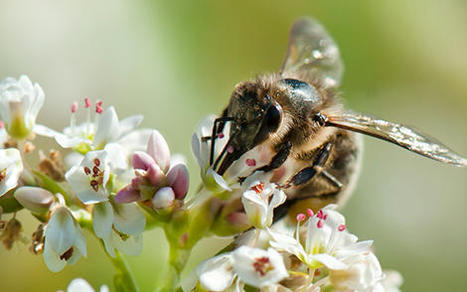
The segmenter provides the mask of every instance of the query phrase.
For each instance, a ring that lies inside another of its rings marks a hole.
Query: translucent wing
[[[281,69],[282,73],[289,71],[307,71],[313,78],[317,78],[321,80],[325,86],[333,87],[339,85],[343,71],[343,66],[337,45],[321,24],[312,19],[301,19],[295,22],[291,29],[287,53]]]
[[[461,167],[467,166],[467,160],[454,152],[433,138],[414,129],[400,124],[390,122],[376,118],[355,113],[345,113],[338,116],[332,116],[328,117],[327,125],[341,128],[361,133],[385,140],[405,148],[409,150],[435,160]]]

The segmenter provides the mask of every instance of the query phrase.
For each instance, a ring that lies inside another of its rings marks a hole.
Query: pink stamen
[[[319,220],[317,223],[317,227],[320,228],[322,228],[324,224],[322,220]]]
[[[77,102],[73,102],[71,106],[71,111],[72,113],[76,113],[78,108],[78,104]]]
[[[234,147],[230,145],[227,147],[227,152],[230,154],[234,152]]]
[[[217,139],[221,139],[224,138],[224,134],[223,133],[219,133],[217,137],[219,138]]]
[[[323,219],[323,217],[324,215],[322,210],[319,210],[317,214],[316,213],[317,218]]]
[[[85,100],[85,108],[89,108],[93,105],[92,104],[89,98],[85,97],[84,102]]]
[[[326,220],[327,218],[327,214],[325,214],[323,218],[323,220]]]
[[[346,227],[344,224],[342,224],[338,226],[338,231],[342,232],[343,231],[347,228]]]
[[[101,107],[103,102],[104,101],[100,101],[100,100],[96,102],[96,106],[97,106]]]
[[[307,211],[307,213],[309,217],[313,217],[314,215],[314,214],[313,210],[308,208]]]
[[[95,110],[97,114],[101,114],[103,112],[103,108],[99,105],[96,104]]]
[[[3,129],[5,126],[3,121],[0,121],[0,129]]]
[[[256,160],[254,159],[246,159],[245,164],[246,162],[246,165],[251,167],[252,166],[256,166]]]
[[[296,219],[298,222],[301,222],[305,220],[306,219],[306,215],[302,213],[298,213],[300,214],[297,214]]]

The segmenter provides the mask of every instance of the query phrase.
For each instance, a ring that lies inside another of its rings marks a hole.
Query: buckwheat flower
[[[18,180],[23,170],[23,166],[19,150],[12,148],[7,149],[0,149],[0,197],[2,196],[10,190],[14,188],[18,185]]]
[[[81,278],[77,278],[72,280],[68,286],[66,291],[69,292],[95,292],[95,291],[91,285],[85,280]],[[108,286],[104,285],[102,285],[99,291],[102,292],[109,292],[109,290]]]
[[[54,138],[58,144],[64,148],[79,147],[80,152],[88,150],[96,150],[103,149],[105,145],[112,142],[116,142],[134,130],[141,122],[143,118],[141,115],[130,116],[120,122],[113,105],[104,110],[102,107],[102,102],[98,101],[94,111],[90,99],[85,98],[84,106],[88,117],[84,123],[76,125],[76,116],[78,109],[77,103],[72,104],[71,109],[71,115],[69,127],[64,128],[62,132],[58,132],[41,125],[37,130],[38,134]],[[93,121],[90,113],[95,112],[95,118]]]
[[[213,125],[216,116],[210,115],[204,118],[199,124],[195,132],[192,137],[192,151],[201,169],[201,177],[205,186],[212,191],[218,193],[240,188],[239,178],[246,177],[252,173],[258,168],[267,164],[272,156],[268,147],[260,145],[249,151],[243,155],[229,167],[223,176],[218,174],[211,163],[211,138]],[[222,132],[217,135],[213,154],[212,156],[214,160],[224,151],[231,151],[227,143],[227,136],[228,138],[231,124],[227,123]]]
[[[245,180],[243,184],[244,190],[242,196],[242,202],[246,213],[251,224],[257,228],[262,228],[269,227],[273,221],[273,213],[275,208],[285,202],[286,196],[284,192],[277,188],[275,184],[269,182],[269,177],[262,172],[257,172]]]
[[[42,89],[37,83],[33,84],[27,76],[21,75],[18,80],[10,77],[3,80],[0,84],[0,120],[2,120],[9,135],[17,139],[23,139],[28,136],[30,132],[34,129],[37,115],[43,104],[44,100],[44,93]]]
[[[201,285],[206,289],[212,291],[224,291],[230,288],[237,288],[231,286],[242,286],[242,282],[257,288],[263,288],[277,283],[288,276],[286,269],[281,256],[278,252],[273,249],[264,250],[245,246],[241,246],[232,252],[222,254],[207,260],[200,264],[196,270]]]
[[[106,186],[109,179],[110,169],[107,159],[107,152],[103,150],[93,151],[87,153],[80,164],[71,168],[64,176],[81,201],[86,204],[91,204],[109,200],[108,199],[109,194]]]
[[[57,272],[63,269],[66,264],[74,264],[82,256],[86,257],[86,241],[78,222],[76,220],[68,208],[62,205],[54,209],[50,219],[45,228],[45,232],[44,251],[43,255],[46,266],[53,272]]]
[[[303,226],[304,230],[300,230],[300,222],[297,225],[297,229],[294,237],[279,233],[271,232],[272,240],[270,245],[278,249],[293,254],[310,268],[313,269],[318,268],[323,265],[330,269],[340,270],[348,268],[348,264],[342,260],[348,257],[370,251],[372,241],[357,242],[357,237],[346,230],[345,219],[341,214],[334,210],[338,205],[328,205],[315,214],[310,217]],[[299,222],[305,218],[298,218]]]
[[[93,211],[93,226],[95,234],[104,241],[107,252],[114,257],[116,249],[126,254],[136,256],[142,251],[142,233],[144,230],[146,221],[145,217],[136,204],[112,204],[109,202],[102,202],[95,205]]]

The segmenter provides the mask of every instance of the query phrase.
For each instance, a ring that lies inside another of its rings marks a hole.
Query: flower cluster
[[[163,291],[174,291],[180,289],[181,275],[190,252],[200,240],[214,234],[222,236],[235,236],[235,240],[220,253],[200,264],[196,269],[197,283],[192,287],[196,291],[396,291],[402,282],[399,273],[383,271],[372,249],[372,241],[361,241],[347,230],[345,219],[336,209],[337,205],[328,205],[315,213],[310,209],[304,214],[297,214],[295,224],[287,216],[279,221],[274,212],[287,201],[286,191],[280,181],[285,178],[286,166],[277,167],[273,170],[267,167],[274,154],[270,147],[260,144],[238,158],[220,175],[216,170],[221,156],[233,151],[227,142],[230,124],[226,121],[220,130],[214,130],[215,116],[209,116],[201,122],[192,138],[192,150],[201,170],[202,184],[192,196],[188,195],[189,173],[183,157],[171,154],[168,144],[160,132],[154,129],[138,129],[143,117],[138,115],[119,120],[114,106],[104,107],[103,102],[84,98],[81,112],[78,102],[71,104],[70,124],[60,132],[34,122],[44,101],[44,94],[40,86],[31,82],[28,77],[22,76],[17,80],[9,77],[0,83],[0,219],[5,214],[13,214],[9,220],[0,220],[0,239],[8,249],[17,241],[24,241],[21,223],[14,215],[22,209],[26,209],[40,222],[31,239],[31,252],[42,255],[46,266],[53,272],[61,271],[67,264],[73,264],[87,255],[87,234],[93,235],[101,244],[117,270],[114,282],[117,291],[138,291],[136,284],[121,254],[138,255],[142,249],[144,231],[154,227],[163,228],[170,250],[169,269]],[[58,150],[36,151],[33,143],[36,135],[52,138],[59,146]],[[95,291],[84,279],[74,279],[66,291]],[[40,159],[38,165],[32,165],[30,157],[34,155]],[[79,114],[84,116],[83,123],[77,123]],[[108,291],[107,285],[99,291]]]

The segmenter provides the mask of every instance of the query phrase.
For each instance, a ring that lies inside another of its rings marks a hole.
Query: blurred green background
[[[289,27],[298,16],[312,15],[326,26],[339,45],[346,68],[342,91],[345,104],[350,108],[416,126],[449,145],[465,156],[467,151],[467,2],[458,0],[302,1],[214,1],[151,1],[147,0],[57,1],[0,0],[0,79],[24,73],[41,85],[46,93],[46,101],[38,120],[58,130],[68,123],[70,102],[87,97],[104,100],[104,105],[114,104],[121,117],[141,112],[145,117],[143,126],[157,128],[165,135],[173,152],[181,152],[188,157],[193,186],[199,181],[189,145],[192,130],[200,118],[208,113],[219,113],[226,103],[234,84],[257,74],[278,70],[285,52]],[[349,228],[362,239],[375,239],[376,253],[384,268],[396,269],[403,274],[405,291],[465,291],[467,284],[467,170],[440,164],[371,138],[366,138],[364,162],[358,187],[344,210]],[[113,268],[103,255],[96,241],[88,236],[88,258],[55,275],[46,269],[41,256],[33,256],[24,244],[17,244],[10,253],[0,246],[0,291],[52,291],[65,288],[71,279],[82,276],[95,287],[112,281]],[[152,291],[155,281],[162,280],[167,251],[161,232],[155,229],[145,235],[143,255],[129,260],[143,291]],[[196,249],[189,263],[190,268],[221,247],[223,242],[217,241],[212,249]],[[28,237],[38,223],[25,214],[20,214]]]

